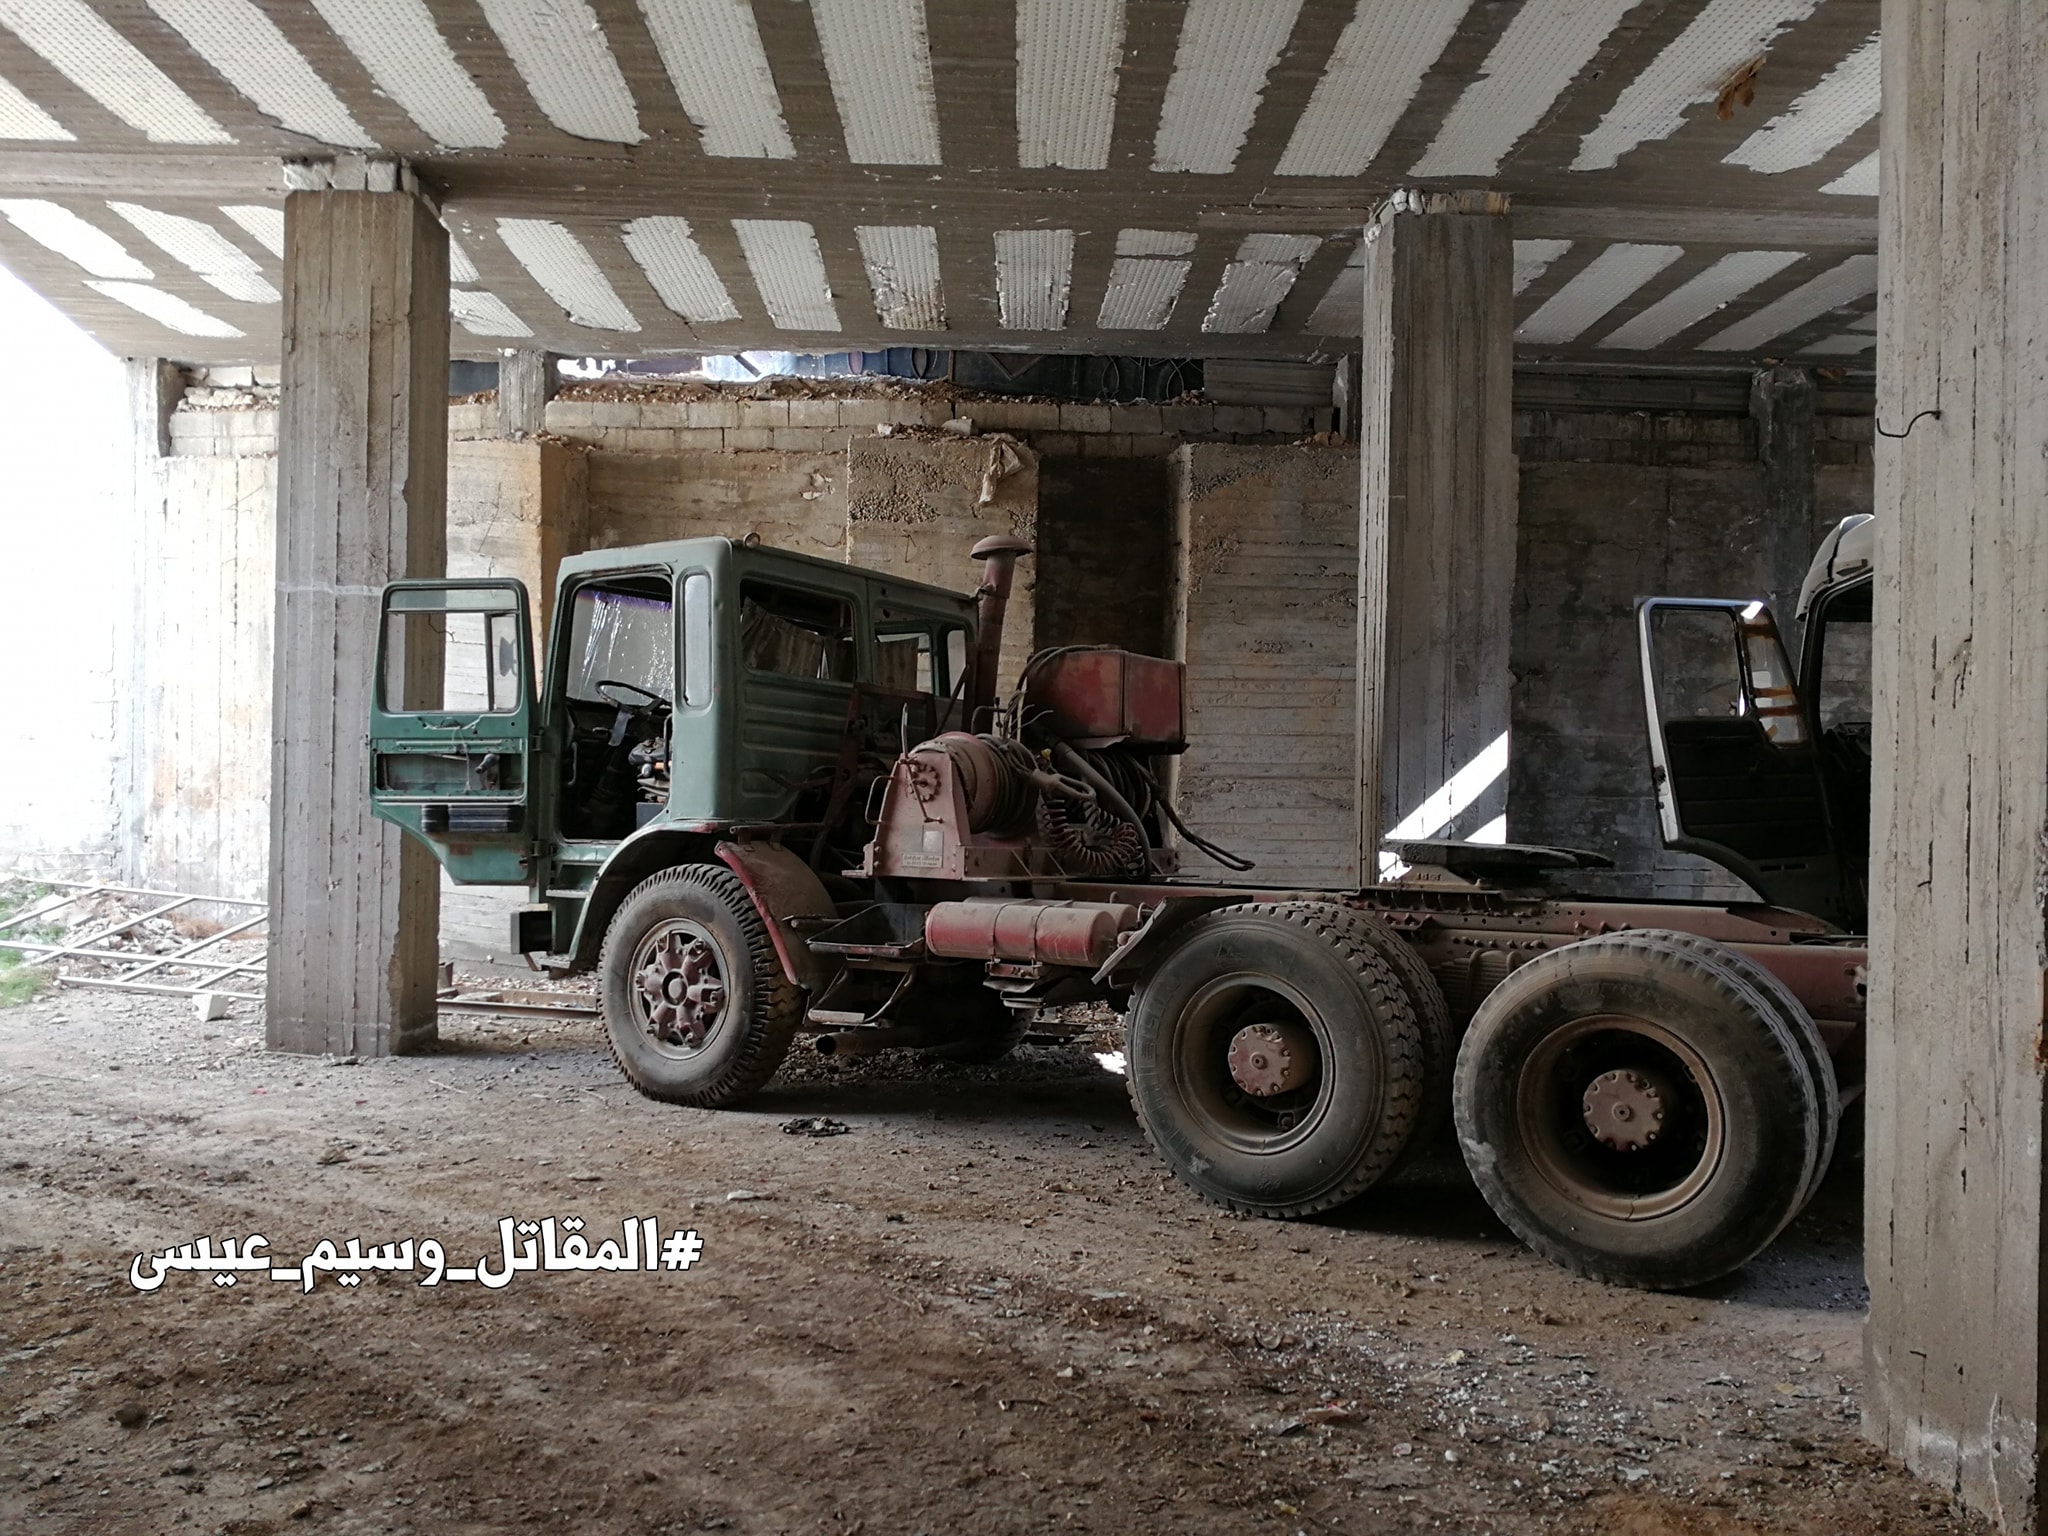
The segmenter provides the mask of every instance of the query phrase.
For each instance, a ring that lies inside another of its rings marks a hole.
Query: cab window
[[[741,583],[740,650],[746,667],[751,671],[829,682],[852,682],[855,671],[855,636],[852,604],[845,598],[757,581]]]

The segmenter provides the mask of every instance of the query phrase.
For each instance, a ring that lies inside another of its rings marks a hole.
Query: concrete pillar
[[[1762,480],[1767,598],[1788,646],[1796,654],[1799,627],[1795,615],[1798,595],[1817,540],[1815,526],[1815,379],[1806,368],[1780,364],[1757,372],[1752,379],[1750,409],[1757,433],[1757,451]]]
[[[1506,814],[1505,734],[1509,725],[1511,598],[1516,552],[1516,466],[1512,451],[1512,241],[1505,197],[1488,193],[1405,193],[1366,232],[1361,378],[1356,396],[1361,446],[1359,604],[1360,853],[1370,878],[1383,835],[1466,837]]]
[[[559,377],[554,356],[542,351],[509,351],[500,354],[497,405],[500,437],[517,439],[537,435],[543,430],[546,403],[554,397]]]
[[[378,1055],[414,1049],[434,1040],[438,870],[427,851],[369,815],[366,737],[380,585],[391,578],[441,574],[445,561],[449,242],[433,210],[396,166],[343,162],[318,190],[293,190],[286,199],[272,771],[267,1039],[271,1049]],[[298,185],[325,179],[295,166]]]
[[[2048,927],[2048,492],[2048,212],[2048,9],[2037,0],[1885,0],[1884,11],[1878,426],[1876,466],[1878,524],[1865,1260],[1870,1289],[1865,1430],[1914,1469],[2015,1532],[2042,1530],[2044,1095],[2044,966]]]
[[[180,366],[164,359],[125,360],[131,431],[131,496],[127,529],[127,599],[115,607],[116,739],[121,752],[115,787],[115,850],[119,877],[134,884],[147,884],[145,822],[149,791],[146,775],[148,730],[146,594],[152,568],[150,538],[164,495],[164,460],[170,453],[169,420],[186,389]]]

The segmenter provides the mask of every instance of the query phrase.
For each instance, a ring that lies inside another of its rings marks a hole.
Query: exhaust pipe
[[[970,731],[987,728],[988,721],[984,713],[993,711],[997,696],[997,676],[1006,611],[1018,557],[1032,553],[1031,543],[1015,536],[997,535],[982,539],[972,548],[971,559],[986,562],[983,579],[977,593],[978,631],[966,727]]]
[[[901,1047],[920,1048],[942,1045],[964,1038],[960,1030],[913,1025],[879,1024],[820,1034],[814,1040],[815,1049],[820,1055],[849,1057],[870,1055],[884,1049]]]

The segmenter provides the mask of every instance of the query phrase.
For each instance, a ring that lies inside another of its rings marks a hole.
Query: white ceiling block
[[[1652,305],[1648,306],[1599,341],[1600,347],[1639,350],[1655,348],[1702,321],[1736,299],[1802,259],[1802,253],[1782,251],[1745,251],[1728,253]]]
[[[1292,33],[1302,0],[1189,0],[1183,17],[1174,62],[1154,142],[1154,171],[1220,174],[1232,171],[1253,123],[1268,76]]]
[[[150,280],[154,275],[151,269],[130,255],[120,242],[70,209],[48,200],[0,199],[0,212],[27,237],[98,277],[131,280]]]
[[[505,127],[474,78],[461,66],[423,0],[311,0],[316,10],[376,82],[437,145],[451,149],[499,147],[505,140]]]
[[[120,281],[88,280],[87,286],[170,329],[186,335],[225,339],[239,338],[245,333],[231,324],[199,309],[180,297],[142,283]]]
[[[147,0],[153,10],[205,60],[263,112],[291,132],[327,144],[356,149],[376,149],[376,142],[355,120],[346,106],[264,12],[247,0]]]
[[[1873,152],[1820,188],[1826,194],[1874,197],[1879,196],[1879,152]]]
[[[1572,170],[1587,171],[1613,168],[1621,157],[1646,142],[1667,138],[1682,126],[1687,108],[1714,101],[1735,70],[1764,53],[1783,30],[1813,13],[1820,0],[1711,0],[1688,25],[1624,90],[1601,122],[1584,136]]]
[[[1197,242],[1197,234],[1190,232],[1127,228],[1119,231],[1116,240],[1115,251],[1118,256],[1187,256],[1194,252]]]
[[[1221,334],[1261,334],[1270,327],[1275,311],[1299,277],[1302,266],[1322,242],[1317,236],[1251,234],[1242,240],[1235,260],[1228,264],[1202,323],[1203,332]]]
[[[936,231],[930,226],[859,226],[856,232],[880,320],[891,329],[944,330],[946,322]]]
[[[1762,173],[1781,173],[1817,162],[1878,114],[1881,68],[1881,41],[1874,34],[1786,110],[1752,134],[1724,160]]]
[[[473,261],[451,230],[448,243],[449,265],[449,280],[453,283],[475,283],[480,281],[480,274]]]
[[[0,139],[67,141],[74,140],[75,136],[6,79],[0,79]]]
[[[995,237],[1000,323],[1005,330],[1057,331],[1065,328],[1069,303],[1074,234],[1070,229],[997,230]]]
[[[840,322],[814,230],[809,222],[785,220],[733,220],[733,226],[757,289],[774,324],[781,329],[805,331],[838,331]]]
[[[1854,303],[1876,291],[1878,274],[1877,255],[1868,253],[1853,256],[1699,344],[1704,351],[1757,351],[1779,337],[1836,309]]]
[[[0,0],[0,21],[60,73],[118,117],[156,143],[219,144],[234,143],[232,136],[161,70],[81,0]]]
[[[1518,142],[1533,129],[1589,63],[1613,29],[1638,0],[1526,0],[1491,50],[1477,78],[1467,87],[1439,127],[1436,138],[1410,171],[1415,176],[1493,176]]]
[[[639,0],[640,9],[683,109],[698,129],[705,154],[719,157],[792,159],[795,153],[760,37],[754,9],[744,0]]]
[[[1515,332],[1516,340],[1534,343],[1571,342],[1682,255],[1682,247],[1618,243],[1610,246],[1548,298]]]
[[[259,263],[217,230],[201,221],[126,202],[109,202],[108,207],[166,253],[217,290],[238,301],[254,303],[278,303],[281,297],[264,277]]]
[[[1559,239],[1532,239],[1513,241],[1513,293],[1519,294],[1536,281],[1551,264],[1571,248],[1572,241]]]
[[[1097,316],[1097,326],[1107,330],[1162,330],[1168,323],[1193,264],[1187,259],[1119,257],[1113,264]]]
[[[653,215],[629,222],[622,230],[623,242],[666,307],[695,324],[723,323],[741,318],[724,284],[699,245],[686,218]]]
[[[1101,170],[1108,164],[1125,27],[1124,0],[1016,0],[1017,63],[1015,94],[1019,166]]]
[[[574,324],[594,329],[636,333],[641,327],[577,236],[564,226],[554,221],[500,217],[497,221],[498,232],[506,247]]]
[[[533,334],[531,328],[522,320],[495,294],[481,290],[450,289],[450,312],[465,331],[481,337],[527,337]]]
[[[811,0],[811,9],[843,131],[848,158],[855,164],[939,165],[939,131],[923,0]]]
[[[266,205],[223,205],[221,211],[274,256],[281,259],[285,250],[284,217],[282,209]]]
[[[639,126],[636,108],[598,19],[585,0],[476,0],[542,113],[563,133],[589,140],[638,143],[645,137]]]
[[[1471,0],[1360,0],[1276,168],[1281,175],[1358,176],[1366,171],[1413,98],[1423,78],[1457,30]]]

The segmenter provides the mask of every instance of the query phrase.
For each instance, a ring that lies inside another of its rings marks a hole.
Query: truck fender
[[[1119,991],[1134,988],[1175,942],[1181,929],[1196,917],[1235,903],[1235,899],[1178,896],[1158,902],[1147,911],[1138,926],[1121,935],[1115,950],[1091,978],[1098,984],[1105,984]]]
[[[737,875],[767,928],[787,979],[816,994],[830,981],[836,962],[813,952],[805,941],[791,932],[787,918],[836,916],[836,907],[816,872],[794,853],[777,843],[720,841],[716,848],[717,858]]]

